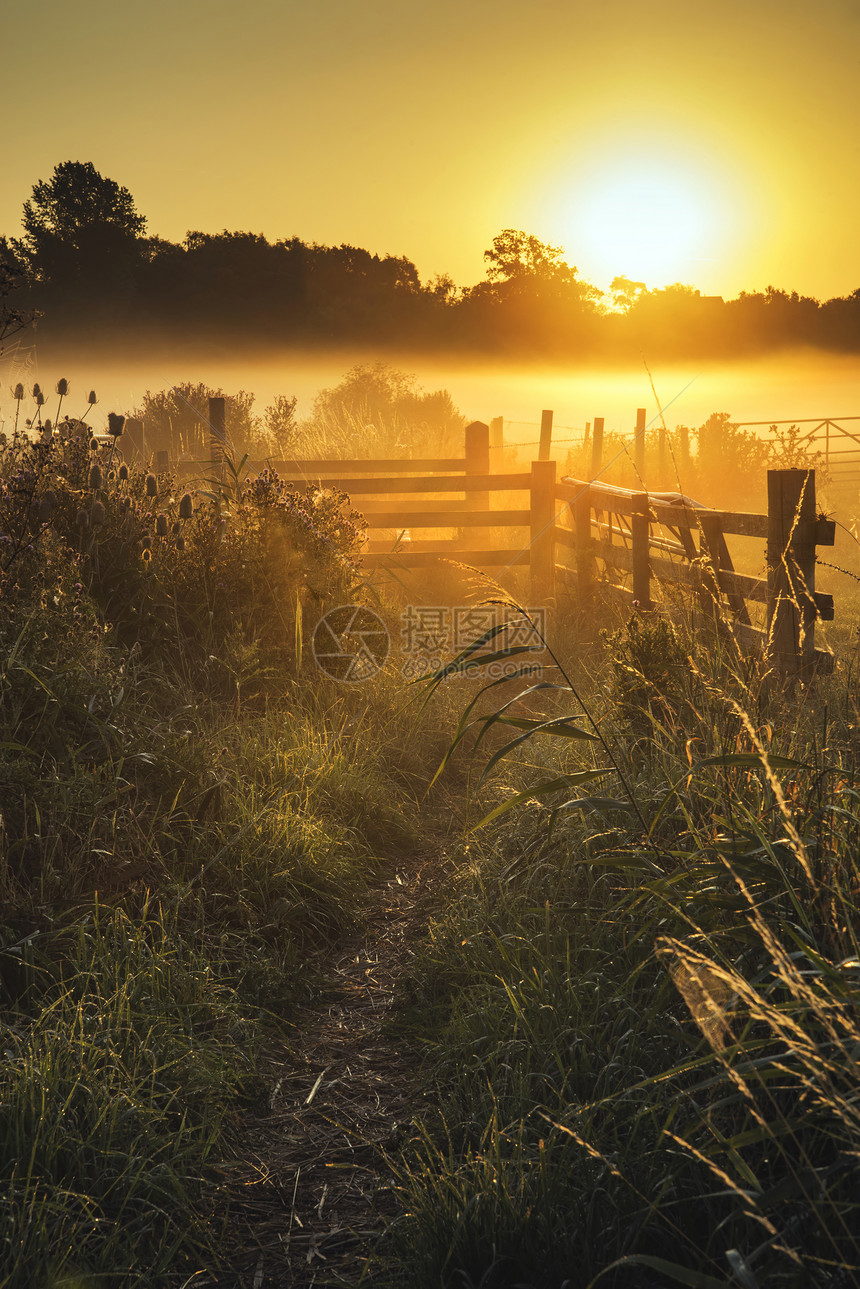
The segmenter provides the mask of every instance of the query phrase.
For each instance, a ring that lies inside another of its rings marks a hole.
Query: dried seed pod
[[[66,396],[69,392],[69,383],[67,379],[63,378],[57,381],[56,392],[60,397]]]
[[[147,550],[151,548],[152,541],[151,536],[147,534],[141,540],[141,545],[143,549]]]
[[[119,468],[118,477],[121,482],[126,482],[129,478],[129,470],[127,465],[123,463]]]
[[[77,525],[81,530],[85,530],[89,528],[89,517],[86,511],[82,510],[77,513]]]
[[[185,541],[184,537],[180,536],[177,539],[175,544],[178,551],[183,551],[185,548]]]
[[[91,406],[95,405],[97,401],[96,394],[95,390],[90,390],[88,397],[88,404]]]
[[[39,384],[35,383],[32,389],[32,396],[37,399],[41,393],[41,388]]]
[[[113,413],[108,413],[108,433],[115,438],[121,436],[123,432],[125,417],[119,414]]]
[[[43,393],[39,390],[35,395],[35,399],[36,403],[39,407],[43,406],[45,402],[45,398]]]
[[[182,525],[178,521],[174,521],[172,525],[172,532],[174,536],[179,535],[182,529]]]
[[[103,486],[103,473],[101,467],[98,463],[94,463],[91,467],[89,473],[89,487],[95,491],[99,489]]]
[[[157,480],[154,474],[150,473],[146,476],[145,484],[146,494],[148,497],[155,498],[158,494]]]
[[[156,535],[159,537],[167,537],[169,529],[167,515],[161,512],[156,519]]]
[[[148,547],[144,547],[141,553],[142,560],[146,563],[150,561],[152,557],[151,551]]]
[[[16,384],[12,392],[13,397],[20,402],[25,396],[24,385],[20,382]]]
[[[193,513],[193,501],[190,493],[185,493],[180,500],[179,511],[179,519],[186,520],[191,518]]]
[[[92,506],[91,511],[91,523],[93,527],[103,525],[105,521],[105,509],[102,501],[95,501]]]

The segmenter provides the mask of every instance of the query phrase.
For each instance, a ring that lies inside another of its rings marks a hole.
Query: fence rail
[[[297,460],[271,463],[285,482],[301,487],[313,482],[354,496],[367,521],[368,541],[362,558],[369,567],[429,568],[445,557],[488,571],[528,568],[532,605],[556,601],[560,590],[573,591],[582,609],[591,609],[597,588],[645,611],[653,606],[660,587],[674,585],[694,594],[702,612],[737,642],[766,649],[779,669],[793,674],[831,665],[832,657],[814,648],[815,621],[833,619],[833,599],[814,590],[816,545],[834,545],[835,523],[817,517],[814,470],[768,470],[768,506],[765,514],[710,509],[679,493],[632,491],[591,480],[556,477],[556,462],[546,457],[532,462],[530,470],[504,474],[490,469],[492,439],[498,440],[499,426],[474,422],[466,428],[464,457],[412,460]],[[735,570],[725,536],[738,536],[766,542],[766,577],[756,577]],[[764,626],[754,625],[748,605],[765,605]],[[178,467],[186,477],[201,473],[199,462]],[[543,452],[551,430],[551,414],[544,414]],[[644,428],[644,411],[638,410],[637,427]],[[491,507],[493,497],[502,497],[498,510]],[[603,423],[594,422],[598,439]]]

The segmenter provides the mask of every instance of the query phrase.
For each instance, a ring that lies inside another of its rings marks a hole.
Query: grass
[[[731,659],[653,613],[600,640],[577,641],[565,667],[577,685],[558,693],[548,715],[589,716],[601,742],[552,738],[552,727],[531,731],[499,761],[474,805],[468,846],[453,894],[432,926],[414,988],[426,1001],[420,1031],[428,1071],[437,1082],[439,1109],[416,1123],[411,1141],[391,1168],[404,1213],[377,1255],[379,1283],[435,1286],[689,1285],[694,1286],[846,1285],[860,1282],[858,1132],[860,961],[857,942],[857,712],[847,664],[828,679],[780,693],[763,667],[736,668]],[[598,795],[582,776],[598,763],[611,770]],[[499,712],[488,689],[485,712]]]

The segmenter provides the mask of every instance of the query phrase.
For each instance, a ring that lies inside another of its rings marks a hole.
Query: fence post
[[[169,460],[169,454],[167,450],[158,450],[155,455],[156,457],[156,474],[163,474],[168,472],[170,467]]]
[[[123,427],[122,442],[123,455],[129,460],[135,459],[142,461],[144,454],[144,422],[138,418],[126,417]]]
[[[633,599],[638,602],[639,609],[647,609],[651,608],[650,595],[650,511],[648,493],[633,494],[632,500],[634,508],[631,518],[633,578]]]
[[[816,526],[815,470],[769,470],[767,474],[768,498],[767,581],[767,616],[769,649],[774,665],[779,670],[793,675],[804,670],[812,663],[814,652],[814,626],[816,611],[814,595]]]
[[[530,509],[530,544],[531,604],[534,608],[555,598],[556,500],[555,495],[556,461],[532,461],[531,468]]]
[[[604,417],[595,417],[593,424],[592,446],[590,479],[595,480],[599,475],[601,468],[603,445],[604,421]]]
[[[489,427],[490,465],[493,472],[502,472],[504,441],[503,434],[503,417],[499,416],[491,419]]]
[[[573,504],[574,527],[576,536],[576,553],[577,587],[579,606],[581,610],[588,610],[593,602],[593,580],[594,562],[591,539],[591,489],[586,485],[577,497]]]
[[[489,426],[482,422],[477,421],[469,424],[465,431],[465,471],[468,485],[468,475],[490,475],[490,433]],[[486,490],[480,491],[469,491],[467,486],[466,497],[467,509],[489,509],[489,494]]]
[[[538,459],[541,461],[548,461],[551,456],[551,449],[553,425],[553,410],[543,410],[541,414],[540,439]]]
[[[636,427],[634,445],[634,461],[640,480],[644,485],[645,475],[645,442],[646,408],[638,408],[636,415]]]

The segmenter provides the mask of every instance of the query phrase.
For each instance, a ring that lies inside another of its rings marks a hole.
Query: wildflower
[[[156,523],[156,535],[159,537],[166,537],[168,534],[168,520],[166,514],[161,513],[157,516]]]
[[[115,438],[121,436],[123,432],[125,417],[121,415],[112,412],[108,414],[108,433]]]
[[[89,486],[94,492],[103,486],[103,473],[101,467],[98,463],[94,463],[91,467],[89,473]]]
[[[93,503],[91,514],[91,524],[94,526],[101,526],[105,520],[105,510],[104,505],[99,500]]]
[[[179,511],[179,519],[186,520],[191,518],[193,513],[193,502],[190,493],[185,493],[180,500]]]
[[[149,472],[146,477],[145,484],[146,494],[148,497],[155,498],[158,494],[157,481],[155,475]]]

